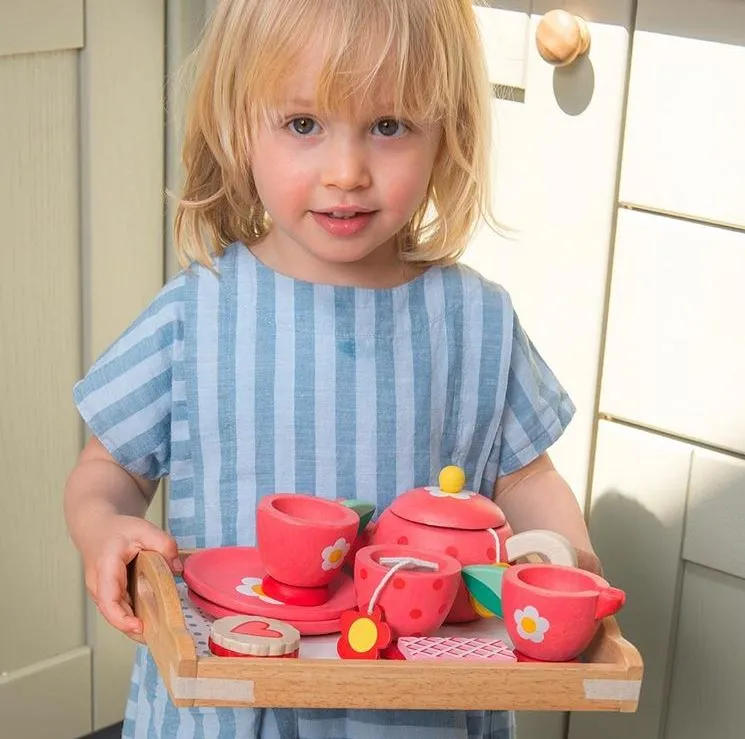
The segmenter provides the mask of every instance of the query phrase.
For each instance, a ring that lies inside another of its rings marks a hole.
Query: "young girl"
[[[475,18],[469,0],[223,0],[203,37],[185,139],[186,182],[175,225],[179,255],[186,269],[169,283],[75,388],[75,401],[93,434],[68,482],[64,501],[69,529],[83,559],[88,589],[107,621],[137,639],[143,630],[126,597],[126,566],[142,548],[160,551],[178,572],[177,548],[253,545],[257,501],[278,490],[367,499],[381,510],[406,489],[432,483],[443,465],[463,466],[469,488],[496,498],[516,531],[550,527],[571,539],[586,566],[597,567],[576,500],[545,454],[572,417],[573,404],[523,332],[506,291],[457,263],[476,221],[488,211],[489,90]],[[408,711],[175,709],[146,650],[139,648],[126,714],[125,737],[236,737],[464,739],[509,737],[512,723],[508,713]],[[142,518],[161,477],[170,476],[167,535]]]

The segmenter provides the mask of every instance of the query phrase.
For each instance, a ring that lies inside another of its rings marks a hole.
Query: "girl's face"
[[[315,282],[373,287],[392,286],[408,279],[397,254],[395,238],[425,198],[441,136],[440,125],[421,126],[394,118],[389,100],[365,101],[349,115],[322,116],[314,109],[315,83],[319,69],[308,63],[294,80],[288,81],[286,98],[277,111],[278,123],[263,122],[252,140],[251,166],[256,188],[273,224],[269,235],[253,250],[269,266],[292,277]]]

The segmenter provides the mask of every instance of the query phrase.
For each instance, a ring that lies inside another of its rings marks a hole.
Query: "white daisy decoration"
[[[284,605],[284,603],[269,597],[264,592],[261,578],[255,577],[245,577],[236,588],[237,592],[250,597],[256,597],[267,603],[277,605]]]
[[[322,570],[327,571],[340,567],[343,563],[350,548],[350,544],[343,538],[339,538],[334,544],[323,549],[322,554]]]
[[[550,622],[545,618],[541,616],[535,607],[529,605],[522,609],[517,609],[514,613],[514,618],[517,627],[517,631],[521,638],[536,643],[542,642],[546,633],[550,627]]]
[[[462,491],[454,493],[443,492],[440,487],[434,486],[425,487],[425,488],[431,496],[438,498],[451,498],[459,500],[465,500],[469,499],[475,495],[472,491]]]

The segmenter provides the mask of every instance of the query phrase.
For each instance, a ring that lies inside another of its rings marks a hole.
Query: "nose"
[[[371,183],[371,177],[368,158],[368,152],[363,142],[359,141],[352,137],[345,136],[331,141],[325,154],[322,175],[322,184],[327,187],[333,187],[343,190],[352,190],[369,187]]]

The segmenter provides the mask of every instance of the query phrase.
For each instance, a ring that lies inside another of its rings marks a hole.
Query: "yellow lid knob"
[[[463,469],[457,466],[451,465],[445,467],[440,471],[439,478],[439,486],[442,492],[452,494],[460,493],[465,483],[465,475]]]

